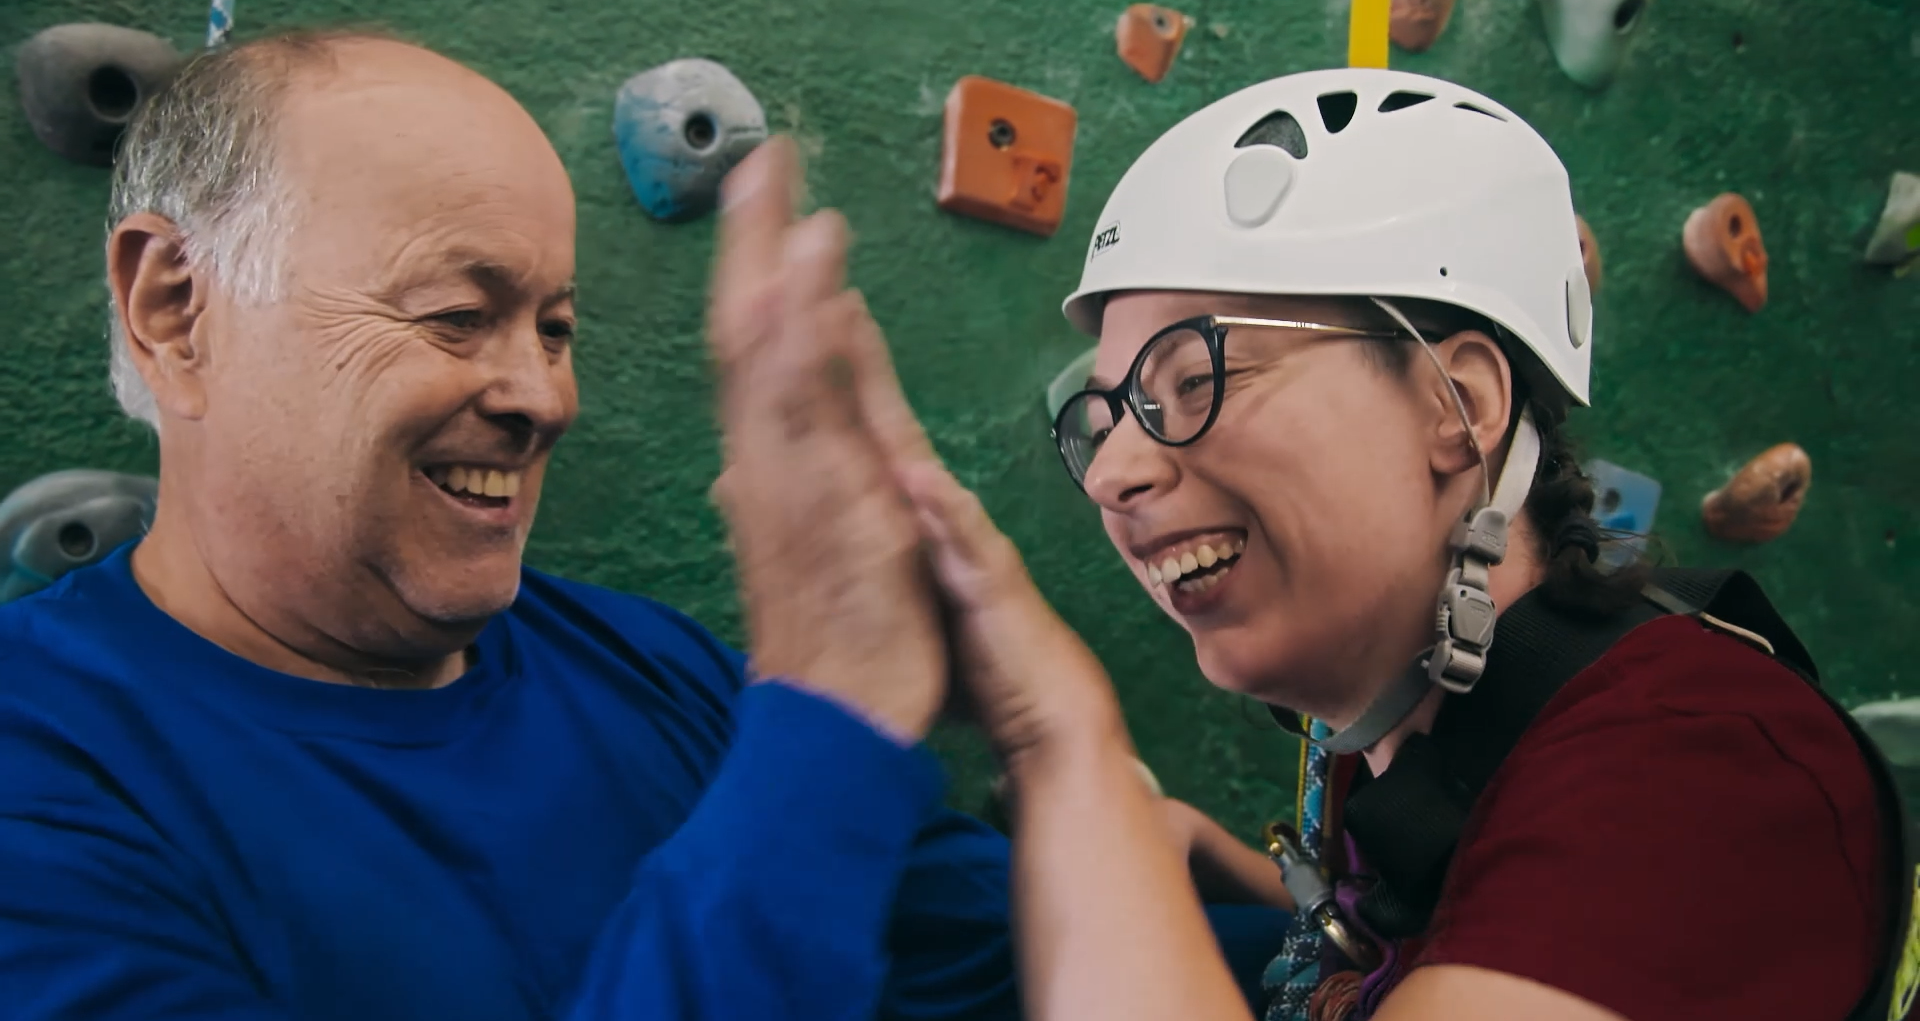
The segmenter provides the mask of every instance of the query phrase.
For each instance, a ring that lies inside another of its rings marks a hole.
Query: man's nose
[[[1149,437],[1129,413],[1113,428],[1090,464],[1084,480],[1084,488],[1089,497],[1106,510],[1122,513],[1170,489],[1178,478],[1178,470],[1168,448]]]
[[[491,420],[521,423],[521,428],[538,435],[556,434],[569,426],[577,411],[577,390],[568,346],[555,346],[532,324],[495,339],[484,359],[488,382],[479,402],[479,411]]]

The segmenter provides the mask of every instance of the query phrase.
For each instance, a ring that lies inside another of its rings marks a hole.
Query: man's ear
[[[128,216],[113,229],[107,244],[107,269],[116,312],[133,362],[164,413],[193,420],[205,412],[203,371],[207,355],[196,342],[195,326],[207,303],[207,280],[197,277],[189,262],[176,224],[156,214],[144,212]]]
[[[1510,364],[1496,342],[1478,330],[1468,330],[1455,334],[1434,347],[1434,352],[1457,391],[1480,448],[1492,463],[1505,439],[1512,412],[1513,392]],[[1432,379],[1433,392],[1439,411],[1431,464],[1436,474],[1449,475],[1476,469],[1478,464],[1461,423],[1461,416],[1439,378]]]

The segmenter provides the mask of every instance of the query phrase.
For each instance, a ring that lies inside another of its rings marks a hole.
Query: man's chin
[[[479,630],[489,620],[510,608],[518,594],[520,575],[516,558],[511,571],[501,569],[430,572],[427,576],[397,580],[396,589],[406,607],[436,629],[450,632]]]

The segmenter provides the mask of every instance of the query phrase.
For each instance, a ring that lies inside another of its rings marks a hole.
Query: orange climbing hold
[[[1585,276],[1588,280],[1591,293],[1597,293],[1600,287],[1602,276],[1602,266],[1600,249],[1596,238],[1587,222],[1582,217],[1576,216],[1576,220]]]
[[[1704,278],[1728,291],[1750,312],[1757,312],[1767,301],[1767,256],[1754,212],[1750,204],[1738,194],[1724,193],[1693,212],[1686,221],[1683,231],[1683,244],[1689,261]]]
[[[1394,44],[1409,52],[1420,53],[1430,48],[1445,29],[1455,6],[1455,0],[1393,0],[1390,15],[1390,38]]]
[[[1347,1021],[1357,1012],[1364,977],[1360,972],[1349,970],[1336,973],[1322,980],[1310,996],[1308,1007],[1308,1021]]]
[[[1122,60],[1149,82],[1158,83],[1167,75],[1193,21],[1175,10],[1151,4],[1133,4],[1121,15],[1116,30],[1117,49]]]
[[[943,154],[937,205],[946,210],[1049,237],[1057,228],[1064,212],[1077,118],[1073,106],[982,76],[965,76],[957,82],[946,100]]]
[[[1787,532],[1804,502],[1811,480],[1811,459],[1801,447],[1785,442],[1767,450],[1747,463],[1725,486],[1707,495],[1702,504],[1703,523],[1710,534],[1724,541],[1744,543],[1765,543]]]

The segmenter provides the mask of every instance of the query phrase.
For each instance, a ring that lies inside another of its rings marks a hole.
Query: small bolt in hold
[[[1810,485],[1812,465],[1809,455],[1796,444],[1783,442],[1749,461],[1726,485],[1707,495],[1702,504],[1703,522],[1709,534],[1724,541],[1753,544],[1768,542],[1787,532],[1803,504]]]
[[[1177,11],[1150,4],[1133,4],[1120,16],[1116,29],[1117,50],[1122,60],[1150,83],[1158,83],[1167,75],[1194,20]]]
[[[1768,295],[1767,272],[1768,258],[1754,211],[1746,199],[1735,193],[1724,193],[1691,213],[1683,227],[1683,244],[1689,262],[1704,278],[1732,294],[1750,312],[1756,312],[1766,303]]]

